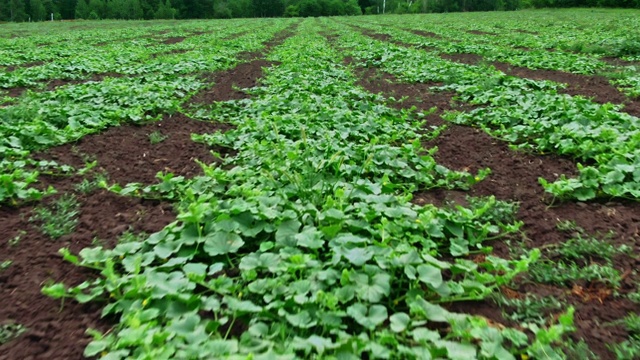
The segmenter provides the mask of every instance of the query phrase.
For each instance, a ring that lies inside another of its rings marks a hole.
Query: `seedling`
[[[13,262],[11,260],[7,260],[0,263],[0,272],[1,272],[9,268],[9,267]]]
[[[9,246],[13,246],[11,247],[18,245],[21,240],[23,236],[27,234],[27,232],[23,230],[19,230],[17,235],[16,235],[10,239],[8,241]]]

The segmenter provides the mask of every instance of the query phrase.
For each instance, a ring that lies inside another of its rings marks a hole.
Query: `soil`
[[[97,172],[107,172],[110,181],[122,184],[137,182],[148,184],[157,183],[156,173],[161,172],[170,172],[178,176],[193,177],[202,173],[202,169],[195,161],[196,159],[205,163],[222,162],[211,154],[211,150],[227,155],[232,150],[218,147],[211,149],[205,144],[196,143],[191,140],[191,134],[213,133],[219,131],[226,131],[232,127],[227,124],[198,121],[189,118],[179,113],[172,116],[165,116],[163,120],[141,126],[125,125],[111,128],[101,133],[86,136],[74,143],[55,147],[35,157],[53,160],[79,168],[83,167],[87,158],[97,160],[98,164]],[[167,138],[156,144],[151,143],[149,135],[156,132]]]
[[[298,25],[297,23],[275,35],[273,39],[266,43],[261,52],[248,52],[238,55],[239,59],[249,61],[240,64],[229,70],[220,72],[203,74],[205,81],[211,85],[193,96],[190,100],[190,104],[209,104],[215,102],[244,99],[250,97],[243,89],[253,88],[259,85],[259,80],[263,75],[263,69],[274,65],[276,63],[264,60],[265,54],[291,36]]]
[[[187,38],[185,37],[172,37],[167,39],[161,42],[164,44],[174,44],[179,43],[185,40]]]
[[[627,244],[636,254],[640,249],[640,204],[631,202],[591,203],[569,202],[549,207],[549,200],[538,181],[539,177],[554,181],[559,175],[574,176],[577,168],[572,160],[556,156],[541,156],[511,150],[507,144],[491,137],[484,132],[474,128],[449,124],[446,130],[435,140],[423,143],[426,149],[437,145],[438,151],[435,155],[437,162],[452,169],[469,171],[474,173],[483,168],[491,168],[491,174],[466,192],[441,190],[415,192],[413,201],[417,204],[431,203],[439,206],[466,205],[466,196],[494,196],[498,199],[519,202],[517,219],[523,222],[524,239],[512,239],[517,244],[521,240],[529,248],[548,246],[566,241],[570,235],[557,229],[556,225],[559,220],[572,220],[588,234],[603,234],[613,232],[613,237],[609,241],[615,245]],[[562,297],[576,308],[575,320],[576,332],[570,336],[575,340],[585,339],[590,348],[601,359],[615,359],[607,345],[624,341],[628,334],[621,326],[603,325],[626,316],[630,312],[640,312],[640,306],[620,297],[614,298],[611,293],[597,284],[575,284],[573,288],[532,283],[525,276],[521,276],[512,289],[503,288],[503,294],[508,297],[523,297],[529,295]],[[460,107],[451,93],[434,93],[428,89],[438,84],[401,84],[388,74],[377,74],[377,69],[355,69],[360,78],[359,85],[374,93],[382,92],[386,97],[409,97],[402,103],[391,103],[395,108],[415,106],[419,110],[427,110],[435,106],[439,109],[428,117],[427,126],[440,125],[445,122],[438,116],[444,111]],[[502,316],[503,309],[492,300],[449,304],[450,310],[483,316],[494,323],[518,327]],[[639,261],[623,255],[614,259],[614,267],[628,274],[639,265]],[[496,256],[511,258],[514,250],[506,241],[493,241],[491,245]],[[625,294],[636,288],[637,276],[626,276],[619,293]]]
[[[635,116],[640,116],[640,101],[628,98],[626,95],[610,84],[608,79],[602,76],[592,76],[576,74],[553,70],[534,70],[522,67],[517,67],[506,63],[494,62],[493,66],[509,75],[539,80],[549,80],[560,83],[566,83],[568,87],[560,91],[573,96],[578,95],[593,99],[596,102],[603,104],[608,102],[616,104],[625,104],[623,111]]]
[[[216,84],[211,87],[203,90],[191,98],[190,102],[195,104],[198,103],[211,103],[221,101],[225,101],[243,99],[250,96],[240,89],[252,88],[258,85],[258,79],[262,77],[263,67],[269,67],[274,63],[264,60],[254,60],[247,63],[238,64],[236,67],[226,71],[206,75],[207,82],[211,84]]]
[[[453,54],[441,54],[440,57],[446,60],[448,60],[466,64],[471,65],[476,65],[483,60],[482,56],[476,54],[466,53],[457,53]]]
[[[410,30],[410,32],[414,33],[414,34],[426,37],[430,37],[436,39],[443,39],[443,37],[435,33],[426,31],[416,30]]]
[[[469,30],[471,31],[467,31],[467,33],[478,35],[484,35],[497,36],[497,34],[490,32],[481,31],[477,30]]]

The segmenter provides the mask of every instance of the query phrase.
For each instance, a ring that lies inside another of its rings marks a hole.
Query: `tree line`
[[[350,15],[394,13],[420,13],[474,11],[514,10],[530,7],[615,7],[640,8],[640,0],[0,0],[0,21],[13,21],[17,22],[32,21],[86,19],[195,19],[218,18],[279,17],[297,17]]]

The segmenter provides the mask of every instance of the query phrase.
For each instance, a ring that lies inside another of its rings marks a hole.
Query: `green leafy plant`
[[[8,323],[0,325],[0,345],[7,343],[13,339],[19,336],[26,331],[25,327],[19,324],[13,323]]]
[[[164,141],[168,138],[168,135],[165,135],[163,134],[159,131],[153,131],[155,132],[151,132],[148,136],[149,140],[152,145],[158,144]]]
[[[33,209],[33,213],[29,221],[37,224],[42,232],[55,240],[65,235],[71,234],[75,229],[78,222],[78,218],[80,211],[80,205],[76,197],[72,194],[65,194],[56,200],[49,206],[39,206]]]

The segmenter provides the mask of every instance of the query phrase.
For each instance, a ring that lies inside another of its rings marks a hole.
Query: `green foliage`
[[[505,318],[517,323],[534,324],[541,326],[549,323],[552,318],[552,316],[566,308],[566,304],[551,296],[544,297],[528,296],[521,298],[510,299],[498,294],[495,299],[498,304],[509,309],[502,312]]]
[[[102,314],[120,317],[120,322],[109,334],[92,333],[94,340],[85,350],[86,356],[173,358],[243,358],[348,357],[512,359],[519,354],[560,354],[556,346],[572,328],[573,308],[558,318],[558,323],[530,328],[531,338],[516,329],[494,329],[483,318],[449,312],[440,303],[483,299],[510,282],[540,256],[538,250],[511,261],[488,255],[478,264],[466,258],[471,252],[486,251],[486,241],[518,230],[512,218],[515,207],[491,197],[472,200],[469,207],[442,208],[414,205],[409,201],[414,190],[436,188],[466,188],[487,176],[487,170],[475,175],[451,170],[436,163],[433,150],[422,149],[423,121],[411,111],[398,111],[385,106],[386,100],[356,87],[354,75],[343,65],[341,54],[330,47],[311,21],[302,23],[298,33],[269,54],[280,65],[268,69],[260,87],[251,90],[251,99],[193,107],[195,118],[232,122],[236,127],[224,133],[193,135],[193,139],[207,144],[234,148],[236,155],[225,160],[225,168],[201,163],[204,175],[191,179],[159,173],[159,183],[151,186],[136,184],[109,186],[110,190],[125,195],[169,199],[177,203],[177,221],[141,240],[121,241],[114,249],[88,248],[76,255],[63,248],[60,253],[69,262],[96,270],[101,277],[70,288],[62,284],[48,284],[42,292],[56,298],[74,297],[78,302],[101,301],[108,303]],[[247,329],[241,334],[232,331],[239,322]],[[434,325],[447,331],[433,331]]]
[[[4,271],[4,270],[8,269],[13,262],[10,260],[6,260],[0,263],[0,272]]]
[[[39,206],[33,209],[33,214],[28,220],[37,224],[42,232],[55,240],[65,235],[71,234],[75,229],[78,222],[78,218],[80,209],[80,205],[75,196],[71,194],[65,194],[56,200],[49,206]]]
[[[168,135],[165,135],[163,134],[159,131],[154,131],[148,135],[149,140],[151,144],[158,144],[162,142],[168,138]]]

